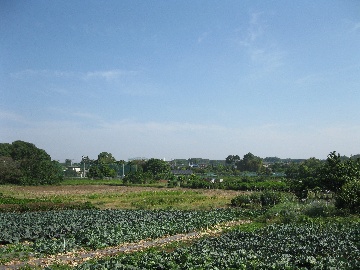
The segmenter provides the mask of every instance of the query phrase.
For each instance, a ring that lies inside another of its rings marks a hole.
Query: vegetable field
[[[219,237],[206,238],[198,241],[191,246],[178,248],[170,252],[163,250],[151,250],[136,254],[123,254],[111,259],[85,263],[75,268],[80,270],[97,269],[224,269],[360,269],[360,230],[359,223],[341,223],[332,222],[325,224],[298,224],[269,226],[253,232],[245,232],[238,229],[224,234]]]
[[[4,259],[11,251],[8,245],[27,242],[26,251],[33,256],[40,256],[46,254],[53,254],[71,251],[83,248],[92,249],[97,249],[109,246],[115,246],[127,242],[136,242],[145,239],[152,239],[182,233],[186,233],[210,227],[223,222],[248,218],[255,215],[257,211],[243,211],[228,209],[220,209],[209,211],[152,210],[73,210],[38,212],[14,213],[0,213],[0,244],[4,245],[0,249],[0,258]]]
[[[2,186],[2,206],[7,207],[12,204],[21,206],[21,210],[0,212],[0,269],[42,269],[103,269],[356,269],[360,269],[360,220],[358,215],[352,215],[336,210],[332,201],[319,201],[315,198],[307,201],[295,201],[292,194],[269,193],[252,193],[218,190],[164,189],[133,187],[91,185],[70,187],[66,186],[22,187]],[[234,198],[267,198],[279,194],[283,200],[272,200],[258,204],[236,205],[230,206]],[[80,208],[70,209],[43,210],[52,208],[29,208],[29,203],[72,205]]]

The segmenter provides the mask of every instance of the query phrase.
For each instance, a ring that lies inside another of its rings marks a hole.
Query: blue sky
[[[140,156],[168,159],[198,157],[214,159],[224,159],[231,154],[243,155],[249,152],[261,157],[276,156],[283,158],[325,158],[332,150],[348,156],[360,153],[360,0],[281,1],[216,1],[212,0],[92,1],[24,1],[0,0],[0,142],[28,141],[45,150],[55,159],[62,161],[67,158],[79,160],[83,154],[95,159],[100,152],[110,152],[118,160]]]

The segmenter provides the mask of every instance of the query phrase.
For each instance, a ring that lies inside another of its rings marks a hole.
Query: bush
[[[328,217],[333,216],[336,214],[336,210],[334,204],[332,203],[327,202],[323,200],[314,200],[304,206],[303,212],[306,216],[313,217]]]
[[[234,206],[252,208],[263,207],[272,206],[280,203],[286,201],[290,201],[290,197],[294,197],[291,194],[287,196],[284,194],[280,192],[269,191],[265,191],[263,192],[254,192],[250,194],[243,194],[239,195],[231,200],[231,204]]]
[[[291,202],[284,202],[286,203],[282,203],[278,204],[271,208],[267,210],[265,214],[261,217],[259,221],[265,222],[272,221],[270,222],[284,223],[289,224],[287,223],[297,222],[302,218],[303,218],[301,205],[299,203]]]
[[[272,206],[281,202],[282,202],[282,195],[280,192],[266,191],[264,192],[262,192],[260,196],[261,205],[264,206]]]
[[[231,200],[231,204],[234,206],[239,207],[247,207],[251,204],[251,200],[249,195],[247,194],[241,194],[243,195],[239,195]]]
[[[342,188],[338,195],[336,196],[336,200],[335,204],[337,208],[349,210],[352,213],[360,213],[360,180],[358,179],[346,183]]]
[[[124,177],[123,179],[123,183],[126,184],[146,184],[154,182],[154,180],[151,173],[145,173],[138,171],[136,172],[131,172]]]

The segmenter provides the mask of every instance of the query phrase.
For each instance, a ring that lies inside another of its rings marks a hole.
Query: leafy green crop
[[[236,231],[231,231],[220,236],[202,239],[190,246],[178,248],[170,252],[163,250],[152,250],[130,254],[122,254],[113,258],[84,263],[75,269],[81,270],[96,269],[360,269],[360,222],[343,223],[330,222],[325,224],[307,224],[273,225],[252,232]]]
[[[149,238],[156,238],[181,233],[185,233],[212,226],[219,223],[239,219],[247,218],[257,214],[257,211],[250,211],[230,209],[220,209],[211,211],[185,211],[173,210],[169,211],[161,210],[154,211],[146,210],[74,210],[18,213],[0,213],[0,244],[16,243],[26,241],[34,242],[32,246],[35,251],[41,253],[49,253],[51,254],[66,251],[70,251],[79,247],[83,247],[95,249],[115,245],[126,242],[133,242]]]

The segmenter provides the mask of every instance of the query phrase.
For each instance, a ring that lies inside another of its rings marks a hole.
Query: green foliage
[[[109,164],[99,163],[97,163],[92,166],[91,166],[87,175],[90,178],[99,179],[108,178],[112,178],[116,176],[117,174],[115,170],[111,168]]]
[[[288,178],[291,190],[300,198],[306,198],[308,191],[315,188],[320,186],[320,181],[319,177],[320,173],[323,164],[320,160],[313,158],[309,158],[311,159],[306,160],[300,164],[295,164],[293,163],[287,168],[286,173],[287,178]]]
[[[237,196],[231,200],[231,206],[250,208],[269,207],[289,200],[290,195],[285,196],[285,194],[281,192],[269,191],[266,191],[262,192],[253,192],[249,194],[241,194]]]
[[[241,177],[243,178],[225,180],[223,183],[224,188],[227,189],[233,190],[254,191],[267,190],[282,191],[286,191],[290,188],[289,187],[287,182],[282,180],[283,179],[273,179],[269,177]]]
[[[283,200],[283,194],[279,192],[269,191],[265,191],[261,193],[260,197],[261,205],[264,206],[273,206],[273,205],[281,203]]]
[[[230,155],[225,159],[225,163],[229,165],[235,165],[239,160],[240,162],[240,158],[239,155]]]
[[[1,157],[7,156],[5,157],[10,157],[12,152],[12,145],[8,143],[0,143],[0,157],[3,156]]]
[[[7,155],[1,157],[2,164],[0,166],[0,183],[8,183],[26,185],[33,185],[56,184],[63,180],[62,168],[59,163],[55,161],[51,161],[51,157],[43,150],[38,148],[33,144],[21,141],[16,141],[11,144],[0,144],[0,153]]]
[[[20,163],[21,162],[15,161],[9,156],[0,156],[0,184],[13,183],[17,183],[22,175],[22,173],[20,169]]]
[[[344,184],[353,180],[360,179],[360,159],[342,159],[340,155],[335,152],[331,152],[328,156],[325,162],[312,158],[305,161],[298,165],[292,164],[286,172],[287,177],[292,191],[300,198],[305,198],[308,196],[308,192],[312,190],[319,190],[323,192],[339,192]]]
[[[75,210],[40,212],[12,213],[0,213],[0,244],[16,243],[25,241],[30,241],[34,242],[33,249],[42,253],[53,253],[61,251],[69,251],[77,247],[97,248],[115,245],[126,242],[134,242],[149,238],[156,238],[168,235],[191,232],[198,229],[210,227],[223,222],[251,217],[255,214],[253,212],[230,209],[220,209],[209,211],[185,211],[173,210],[169,211],[159,210],[154,211],[144,210]],[[65,246],[62,244],[66,242]]]
[[[231,200],[231,205],[233,206],[247,208],[257,208],[261,207],[260,193],[256,192],[248,194],[241,194],[237,196]]]
[[[153,158],[148,160],[147,160],[143,166],[143,171],[146,173],[151,173],[155,178],[161,175],[161,176],[165,176],[170,173],[171,169],[169,163],[159,159],[155,159]]]
[[[336,209],[334,204],[323,200],[314,200],[310,202],[309,202],[303,206],[302,211],[303,214],[307,216],[312,218],[321,217],[328,217],[335,216],[337,213]]]
[[[266,223],[279,223],[283,224],[294,223],[299,222],[304,216],[302,213],[302,207],[303,206],[298,203],[292,202],[285,202],[276,205],[268,209],[267,210],[265,214],[261,217],[258,218],[258,222],[259,221]]]
[[[355,180],[360,179],[360,159],[348,159],[342,162],[341,156],[334,151],[328,155],[327,161],[321,172],[321,178],[320,176],[322,186],[326,189],[332,191],[336,192],[340,191],[343,185],[348,182]]]
[[[244,155],[243,159],[239,160],[236,164],[238,169],[241,171],[258,172],[261,170],[262,166],[262,160],[261,158],[256,156],[251,153],[249,153]]]
[[[100,164],[112,164],[116,162],[116,160],[112,155],[111,153],[105,152],[101,152],[98,156],[97,162]]]
[[[360,179],[358,180],[359,179],[350,181],[343,185],[341,190],[336,197],[336,205],[338,208],[345,209],[349,210],[352,213],[360,213]]]
[[[324,224],[300,224],[278,225],[269,226],[252,231],[233,230],[218,237],[211,237],[202,239],[189,246],[181,246],[170,251],[152,249],[137,253],[121,254],[112,258],[87,262],[75,268],[79,270],[98,269],[356,269],[360,269],[359,223],[353,222],[348,224],[332,222]]]
[[[153,176],[150,172],[144,173],[140,171],[135,171],[137,172],[131,172],[126,175],[123,179],[123,183],[126,184],[146,184],[154,182]]]
[[[90,167],[88,172],[87,177],[96,179],[113,178],[117,176],[117,170],[119,165],[117,164],[115,159],[112,155],[112,154],[107,152],[103,152],[98,155],[98,159],[94,161],[89,160],[89,158],[84,156],[82,161],[85,165],[89,164]]]
[[[289,190],[289,186],[287,182],[280,179],[274,179],[270,177],[254,177],[246,176],[239,178],[232,178],[224,179],[221,183],[218,178],[213,183],[207,179],[202,178],[199,176],[194,174],[193,176],[188,177],[188,180],[180,181],[181,187],[197,189],[201,188],[202,189],[206,188],[215,189],[241,190],[244,191],[259,191],[266,190],[281,191],[285,191]],[[169,187],[177,186],[176,183],[170,183]],[[183,177],[186,178],[186,176]]]
[[[73,209],[96,209],[90,202],[78,203],[80,202],[64,202],[60,200],[56,199],[38,199],[20,198],[16,198],[8,196],[4,196],[0,193],[0,212],[17,212],[40,211],[58,210]]]

